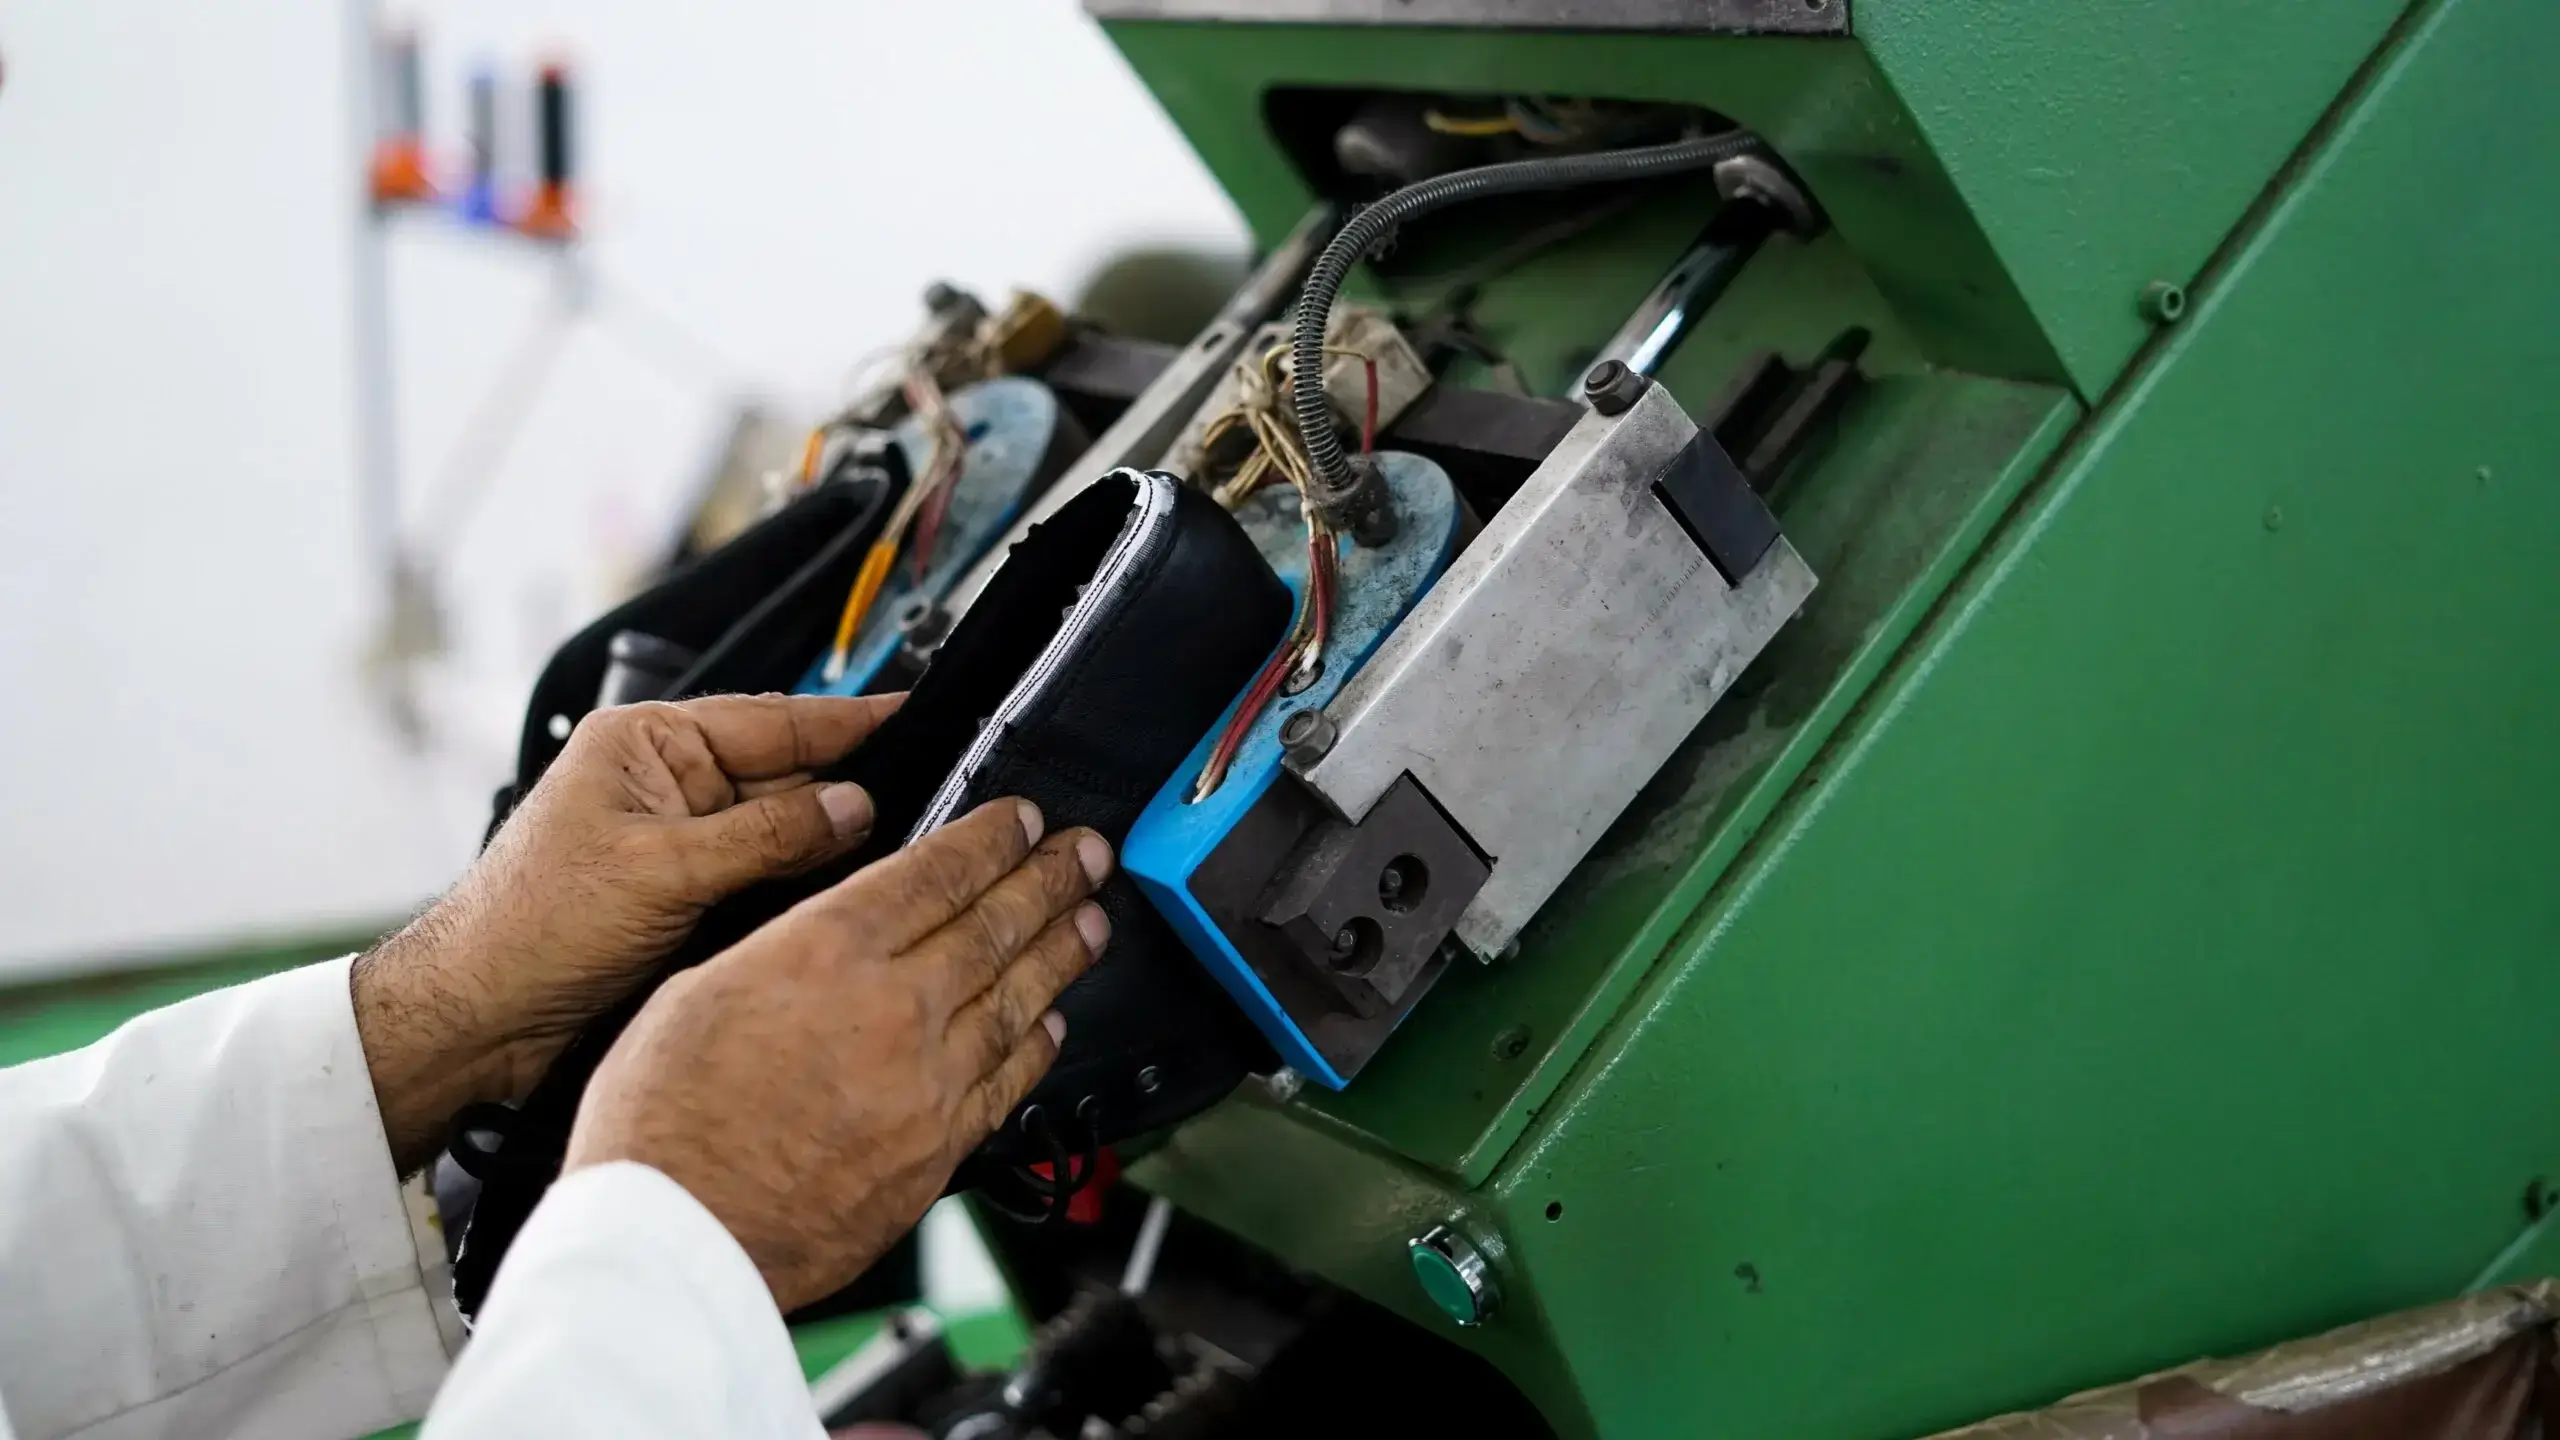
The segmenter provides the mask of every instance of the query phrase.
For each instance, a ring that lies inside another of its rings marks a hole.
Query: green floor
[[[375,932],[352,932],[263,945],[247,945],[92,977],[0,990],[0,1068],[91,1044],[134,1016],[215,988],[248,981],[297,965],[333,958],[371,943]],[[1027,1338],[1021,1318],[1009,1308],[991,1312],[943,1316],[952,1348],[965,1368],[993,1368],[1008,1365],[1021,1353]],[[813,1377],[852,1353],[879,1328],[878,1316],[848,1316],[796,1328],[793,1336],[804,1371]],[[415,1425],[384,1432],[376,1440],[415,1434]]]

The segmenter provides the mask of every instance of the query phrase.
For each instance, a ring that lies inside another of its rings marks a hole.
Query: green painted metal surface
[[[2560,159],[2490,140],[2530,130],[2540,74],[2560,55],[2560,12],[2533,0],[2319,7],[2050,7],[2023,32],[1963,37],[1999,8],[1866,3],[1858,39],[1927,142],[2073,384],[2110,397],[2053,452],[2078,410],[2047,389],[2048,412],[1967,444],[1953,430],[1998,408],[1984,381],[1946,373],[1951,335],[1996,333],[1997,293],[1952,322],[1918,308],[1964,287],[1886,277],[1851,224],[1838,241],[1919,362],[1875,387],[1787,507],[1789,534],[1831,550],[1816,566],[1866,629],[1809,609],[1799,628],[1867,634],[1879,681],[1844,666],[1779,754],[1702,781],[1739,734],[1700,736],[1534,931],[1514,965],[1453,976],[1344,1097],[1230,1102],[1139,1166],[1140,1182],[1495,1359],[1569,1435],[1915,1435],[2208,1353],[2230,1353],[2552,1267],[2560,1228],[2526,1211],[2560,1171],[2560,895],[2546,874],[2560,847],[2560,655],[2540,632],[2560,600],[2560,409],[2547,400],[2560,291],[2545,239],[2560,210]],[[1451,1216],[1504,1247],[1505,1311],[1480,1332],[1448,1328],[1403,1271],[1403,1240]],[[1837,288],[1766,279],[1756,265],[1671,377],[1695,406],[1755,335],[1802,336],[1790,315],[1839,302]],[[1167,102],[1229,184],[1294,204],[1234,108],[1176,85]],[[1507,39],[1465,39],[1439,61],[1401,52],[1407,83],[1499,88]],[[2132,295],[2155,272],[2193,282],[2188,318],[2146,350]],[[1219,79],[1359,65],[1310,52],[1230,58]],[[1133,51],[1151,81],[1212,39],[1156,32]],[[1738,86],[1703,41],[1664,67]],[[1674,882],[1624,891],[1630,853],[1664,857]],[[1784,85],[1856,71],[1830,57],[1784,71]],[[1893,578],[1872,563],[1919,545],[1933,558]],[[2183,98],[2143,124],[2131,88]]]
[[[1701,103],[1762,132],[1810,182],[1850,243],[1938,362],[1987,374],[2068,382],[2090,396],[2109,386],[2146,333],[2135,300],[2146,281],[2192,277],[2401,13],[2404,0],[2145,0],[2141,3],[2026,4],[2008,0],[1859,0],[1852,39],[1687,37],[1121,22],[1109,32],[1267,242],[1304,212],[1307,191],[1265,131],[1262,95],[1277,85],[1367,86],[1602,96]],[[1606,310],[1610,296],[1590,290],[1579,301]]]
[[[1921,375],[1877,382],[1846,415],[1829,452],[1812,460],[1782,507],[1788,533],[1825,583],[1742,686],[1676,755],[1531,927],[1515,960],[1451,974],[1349,1091],[1309,1100],[1409,1158],[1474,1184],[1490,1172],[1839,723],[2062,434],[2077,408],[2052,390],[1959,376]]]
[[[2526,1213],[2528,1187],[2560,1175],[2560,895],[2546,875],[2560,847],[2560,655],[2539,632],[2560,602],[2560,408],[2550,403],[2560,158],[2521,144],[2560,38],[2548,0],[2042,6],[1861,0],[1855,40],[1665,39],[1115,25],[1114,37],[1267,239],[1297,219],[1307,196],[1261,131],[1260,91],[1275,81],[1594,93],[1705,102],[1771,134],[1832,210],[1832,235],[1764,251],[1664,375],[1694,410],[1759,346],[1803,359],[1846,324],[1874,329],[1873,384],[1795,479],[1783,517],[1825,584],[1761,670],[1681,753],[1504,965],[1452,975],[1347,1095],[1235,1099],[1161,1143],[1132,1174],[1193,1212],[1487,1354],[1571,1437],[1913,1435],[2207,1353],[2229,1353],[2553,1266],[2560,1228]],[[1540,388],[1554,390],[1695,228],[1695,200],[1668,197],[1487,285],[1477,314]],[[1403,1242],[1450,1220],[1498,1255],[1505,1304],[1489,1325],[1459,1333],[1414,1284]],[[2157,275],[2194,282],[2188,318],[2147,347],[2133,295]],[[1370,279],[1370,293],[1421,304],[1431,285]]]
[[[1112,24],[1108,32],[1266,242],[1276,241],[1306,210],[1310,193],[1264,127],[1263,95],[1275,85],[1369,86],[1579,94],[1706,104],[1766,134],[1820,195],[1834,225],[1932,362],[1990,375],[2052,381],[2064,379],[2064,368],[1947,175],[1862,48],[1846,41],[1460,32],[1296,26],[1248,27],[1146,22]],[[1650,272],[1624,286],[1612,279],[1554,295],[1552,305],[1579,322],[1583,345],[1595,345],[1671,259],[1667,251]]]
[[[2228,1352],[2455,1292],[2515,1235],[2525,1186],[2559,1161],[2559,907],[2547,875],[2560,841],[2560,754],[2548,743],[2560,672],[2540,618],[2560,596],[2549,377],[2560,282],[2539,253],[2560,164],[2464,151],[2467,138],[2500,129],[2527,56],[2554,54],[2560,16],[2519,0],[2452,5],[2411,42],[2125,400],[2094,431],[1747,870],[1498,1182],[1563,1219],[1508,1227],[1604,1433],[1879,1434],[1920,1430],[2207,1352]],[[1615,1237],[1672,1231],[1694,1238],[1682,1265],[1597,1264]],[[1804,1363],[1839,1342],[1844,1315],[1882,1340],[1852,1386]],[[2452,225],[2373,225],[2423,173]],[[1675,1381],[1663,1334],[1686,1336]]]
[[[2016,0],[1857,0],[1855,36],[1938,157],[2078,386],[2089,395],[2105,389],[2149,333],[2135,300],[2150,279],[2189,280],[2405,9],[2405,0],[2109,0],[2100,3],[2020,3]]]

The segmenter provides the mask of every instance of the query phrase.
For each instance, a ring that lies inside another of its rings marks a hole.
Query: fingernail
[[[1018,817],[1026,837],[1026,843],[1036,844],[1044,832],[1044,821],[1040,809],[1034,804],[1026,800],[1017,800]]]
[[[1099,885],[1111,871],[1112,853],[1107,843],[1099,835],[1088,833],[1078,838],[1076,849],[1078,862],[1089,881]]]
[[[874,809],[872,800],[860,784],[836,783],[821,787],[817,798],[837,838],[845,838],[867,827],[873,818]]]
[[[1052,1009],[1043,1015],[1041,1023],[1051,1039],[1054,1046],[1062,1045],[1066,1029],[1066,1022],[1062,1014]]]
[[[1102,951],[1110,935],[1110,924],[1107,917],[1098,905],[1085,904],[1074,913],[1074,925],[1091,954],[1098,956]]]

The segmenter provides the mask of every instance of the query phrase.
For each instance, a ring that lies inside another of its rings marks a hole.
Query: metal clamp
[[[1333,813],[1356,825],[1408,776],[1490,862],[1490,874],[1457,921],[1456,937],[1479,956],[1500,953],[1813,590],[1814,576],[1768,517],[1732,465],[1660,386],[1648,386],[1620,416],[1587,413],[1378,652],[1325,709],[1337,736],[1312,762],[1293,754],[1288,765]]]

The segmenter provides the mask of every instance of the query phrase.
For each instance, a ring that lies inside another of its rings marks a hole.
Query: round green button
[[[1419,1284],[1433,1304],[1459,1326],[1473,1327],[1488,1318],[1498,1301],[1484,1255],[1468,1240],[1447,1226],[1436,1226],[1408,1243],[1408,1260]]]

